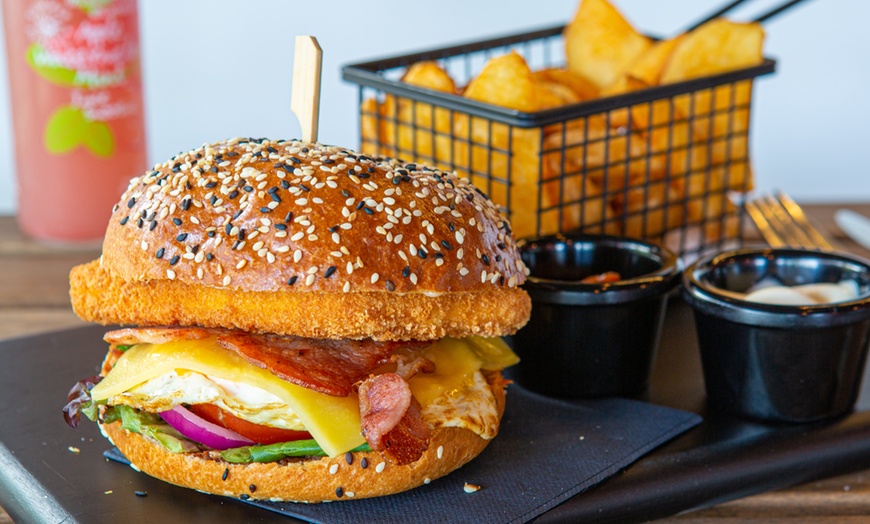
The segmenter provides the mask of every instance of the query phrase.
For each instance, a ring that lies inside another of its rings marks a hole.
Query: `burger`
[[[255,499],[316,502],[387,495],[414,488],[451,472],[476,457],[497,434],[504,408],[506,381],[499,371],[518,360],[501,338],[524,326],[530,316],[530,297],[519,287],[527,276],[507,221],[486,195],[459,177],[426,166],[364,156],[343,148],[286,140],[234,139],[206,145],[176,156],[131,181],[110,219],[100,259],[74,268],[70,276],[72,306],[81,319],[102,324],[131,326],[107,332],[108,351],[98,374],[74,385],[63,414],[74,428],[82,414],[97,422],[102,433],[141,471],[165,481],[212,494]]]

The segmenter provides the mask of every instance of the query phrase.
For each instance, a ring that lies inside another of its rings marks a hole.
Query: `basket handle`
[[[734,0],[713,12],[707,15],[702,19],[696,22],[683,31],[687,33],[710,21],[727,13],[747,0]],[[752,22],[758,23],[762,23],[778,15],[804,0],[790,0],[756,17]]]
[[[304,142],[312,143],[317,141],[318,131],[320,91],[322,60],[322,50],[314,36],[296,36],[295,43],[291,103],[291,110],[296,114],[302,129],[302,138]]]

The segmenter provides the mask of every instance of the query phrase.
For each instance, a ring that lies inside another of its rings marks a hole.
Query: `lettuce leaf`
[[[257,446],[250,446],[228,449],[221,452],[221,457],[229,463],[274,462],[287,457],[327,456],[314,439],[309,439]],[[364,444],[350,451],[372,451],[368,444]]]

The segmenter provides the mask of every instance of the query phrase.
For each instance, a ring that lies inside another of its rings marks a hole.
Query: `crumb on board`
[[[482,488],[480,487],[482,486],[473,484],[468,483],[465,483],[463,489],[466,493],[473,493],[478,491]]]
[[[68,449],[71,453],[80,453],[80,449],[76,447],[72,446],[69,446]]]

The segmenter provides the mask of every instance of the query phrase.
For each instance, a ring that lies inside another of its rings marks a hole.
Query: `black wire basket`
[[[359,86],[361,150],[367,154],[389,156],[432,165],[464,175],[506,210],[518,239],[575,230],[657,240],[690,259],[707,250],[737,243],[743,234],[743,196],[753,187],[749,158],[749,127],[753,78],[775,71],[775,61],[767,59],[757,66],[532,113],[522,112],[402,82],[401,78],[408,65],[434,60],[461,85],[473,79],[490,57],[515,51],[522,55],[533,70],[564,66],[563,25],[504,37],[345,66],[342,78]]]

